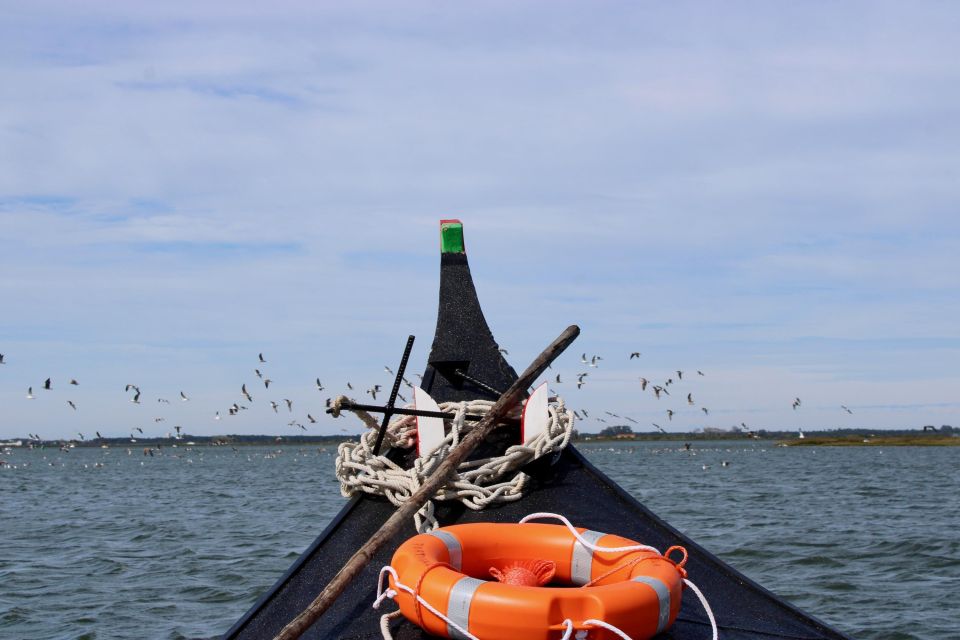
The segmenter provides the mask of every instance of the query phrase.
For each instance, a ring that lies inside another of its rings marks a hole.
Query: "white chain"
[[[509,446],[502,456],[473,460],[462,463],[452,478],[413,516],[417,531],[423,533],[439,526],[434,516],[434,500],[459,500],[470,509],[479,510],[493,503],[520,500],[530,476],[517,470],[534,459],[562,450],[569,443],[574,423],[573,413],[566,409],[563,399],[558,398],[548,406],[549,418],[547,428],[529,443]],[[455,414],[454,418],[445,421],[447,436],[436,449],[418,458],[410,469],[404,469],[382,455],[373,455],[377,434],[376,428],[362,434],[359,441],[339,444],[335,467],[343,495],[348,498],[360,492],[385,496],[394,505],[399,506],[411,496],[457,444],[472,425],[464,419],[466,415],[484,415],[495,403],[482,400],[440,403],[441,411]],[[416,416],[400,416],[388,424],[384,439],[384,454],[389,447],[410,448],[416,444]],[[342,403],[343,397],[335,399],[335,407]]]

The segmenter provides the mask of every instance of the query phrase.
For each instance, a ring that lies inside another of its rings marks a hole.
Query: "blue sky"
[[[411,368],[422,371],[433,332],[438,276],[438,219],[458,216],[465,224],[468,253],[489,323],[519,371],[569,323],[581,324],[583,335],[557,366],[568,403],[602,416],[604,409],[673,431],[745,423],[754,428],[959,426],[960,150],[960,9],[949,3],[659,3],[274,3],[269,11],[235,3],[34,3],[4,6],[0,34],[0,354],[0,435],[125,435],[138,426],[157,436],[179,424],[193,434],[299,432],[285,423],[318,416],[313,433],[355,432],[354,422],[321,417],[324,397],[312,385],[318,375],[331,392],[386,383],[409,332],[418,336]],[[273,382],[240,417],[225,417],[243,382],[254,388],[258,352]],[[672,397],[658,402],[638,389],[640,375],[660,383],[678,369],[688,372]],[[571,383],[583,352],[605,357],[579,392]],[[294,414],[273,414],[268,400],[294,399]],[[146,402],[134,406],[123,388],[138,383]],[[49,375],[56,389],[37,391]]]

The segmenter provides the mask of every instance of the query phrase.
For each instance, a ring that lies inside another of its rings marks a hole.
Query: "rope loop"
[[[676,566],[682,578],[687,578],[687,573],[684,567],[688,559],[688,553],[684,546],[675,545],[670,547],[664,552],[663,556]],[[682,557],[678,562],[669,556],[674,551],[678,551],[682,553]]]
[[[446,437],[437,448],[417,458],[410,469],[405,469],[388,459],[385,454],[391,448],[411,449],[417,443],[416,416],[398,416],[389,423],[385,432],[383,452],[379,455],[373,455],[378,425],[369,421],[366,412],[352,410],[371,428],[362,434],[360,441],[339,444],[335,468],[342,496],[349,497],[361,492],[386,497],[394,506],[399,506],[409,499],[474,425],[466,420],[467,415],[485,415],[495,403],[484,400],[440,403],[441,412],[454,413],[454,418],[445,421]],[[435,501],[457,500],[472,510],[481,510],[493,504],[517,501],[522,497],[531,479],[519,469],[536,458],[561,451],[570,441],[574,423],[573,413],[566,409],[563,400],[558,398],[556,402],[548,405],[548,422],[546,430],[528,443],[510,446],[499,456],[467,461],[461,464],[455,473],[430,501],[414,515],[414,523],[419,534],[439,527],[435,515]],[[331,402],[332,414],[338,415],[345,398],[339,397]],[[518,407],[513,417],[520,416]]]

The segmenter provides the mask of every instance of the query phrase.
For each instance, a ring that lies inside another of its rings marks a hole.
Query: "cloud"
[[[0,251],[1,349],[16,364],[1,372],[0,395],[13,410],[8,424],[64,429],[60,415],[23,405],[21,387],[63,366],[90,373],[88,407],[110,407],[115,389],[140,374],[159,387],[185,385],[212,400],[181,408],[201,432],[225,428],[208,417],[250,377],[249,353],[272,351],[276,375],[304,394],[317,374],[334,386],[375,376],[411,331],[420,336],[415,357],[426,358],[435,312],[438,218],[464,218],[475,279],[490,323],[519,368],[566,324],[583,324],[582,349],[609,354],[641,349],[655,371],[692,366],[741,372],[723,397],[729,410],[760,411],[753,388],[833,398],[832,385],[842,386],[845,404],[882,405],[891,391],[883,381],[923,383],[917,422],[953,420],[948,360],[956,350],[958,219],[956,37],[959,13],[938,5],[854,4],[822,11],[799,5],[766,8],[745,2],[708,17],[700,4],[583,6],[498,3],[475,7],[373,3],[347,7],[285,1],[268,11],[222,3],[98,4],[95,8],[52,2],[9,9],[0,28],[0,81],[8,90],[0,109]],[[627,391],[639,372],[617,369],[584,391],[583,402],[625,413],[643,401]],[[777,404],[756,418],[787,425],[798,416]],[[246,430],[266,429],[270,414],[233,422]],[[902,426],[878,410],[875,426]],[[804,370],[796,380],[774,374]]]

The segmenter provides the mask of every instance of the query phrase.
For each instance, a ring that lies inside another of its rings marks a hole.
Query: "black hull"
[[[686,569],[712,606],[723,640],[758,640],[774,638],[839,640],[847,637],[803,613],[748,579],[658,518],[587,461],[572,446],[562,454],[555,465],[538,471],[539,485],[521,501],[478,512],[448,506],[441,510],[443,523],[489,521],[514,522],[535,511],[562,513],[578,526],[614,533],[663,549],[673,545],[684,545],[691,555]],[[352,500],[276,585],[223,637],[231,639],[269,639],[310,603],[359,544],[375,532],[394,509],[388,502],[364,497]],[[412,524],[381,552],[331,609],[305,634],[303,638],[354,640],[380,638],[379,617],[396,606],[387,600],[379,611],[372,609],[379,569],[390,562],[393,551],[405,539],[416,534]],[[686,592],[676,624],[659,638],[682,640],[702,640],[710,637],[710,625],[699,602],[691,592]],[[418,628],[404,621],[392,625],[395,640],[430,638]]]
[[[658,518],[588,462],[572,445],[555,460],[536,460],[526,470],[534,480],[532,489],[519,501],[474,513],[458,503],[437,503],[435,515],[443,525],[484,521],[514,522],[531,513],[543,511],[561,514],[578,526],[619,535],[665,550],[672,545],[684,545],[690,554],[687,569],[712,606],[723,640],[760,640],[778,638],[801,640],[832,640],[846,637],[783,601],[739,573]],[[458,376],[457,369],[493,389],[506,390],[518,377],[504,359],[482,315],[457,223],[450,243],[444,234],[437,330],[422,387],[439,402],[491,396],[490,391]],[[270,639],[311,603],[344,563],[391,515],[395,508],[386,500],[364,496],[354,498],[284,575],[225,635],[225,639]],[[388,600],[380,610],[372,610],[379,570],[390,563],[393,552],[404,540],[416,534],[412,521],[374,559],[328,611],[310,628],[303,638],[353,640],[381,638],[380,616],[396,607]],[[710,637],[709,621],[694,594],[686,591],[677,623],[659,638],[702,640]],[[391,626],[395,640],[409,640],[431,637],[404,620]],[[481,456],[518,440],[518,429],[500,428]],[[400,463],[405,453],[393,450],[389,455]]]

